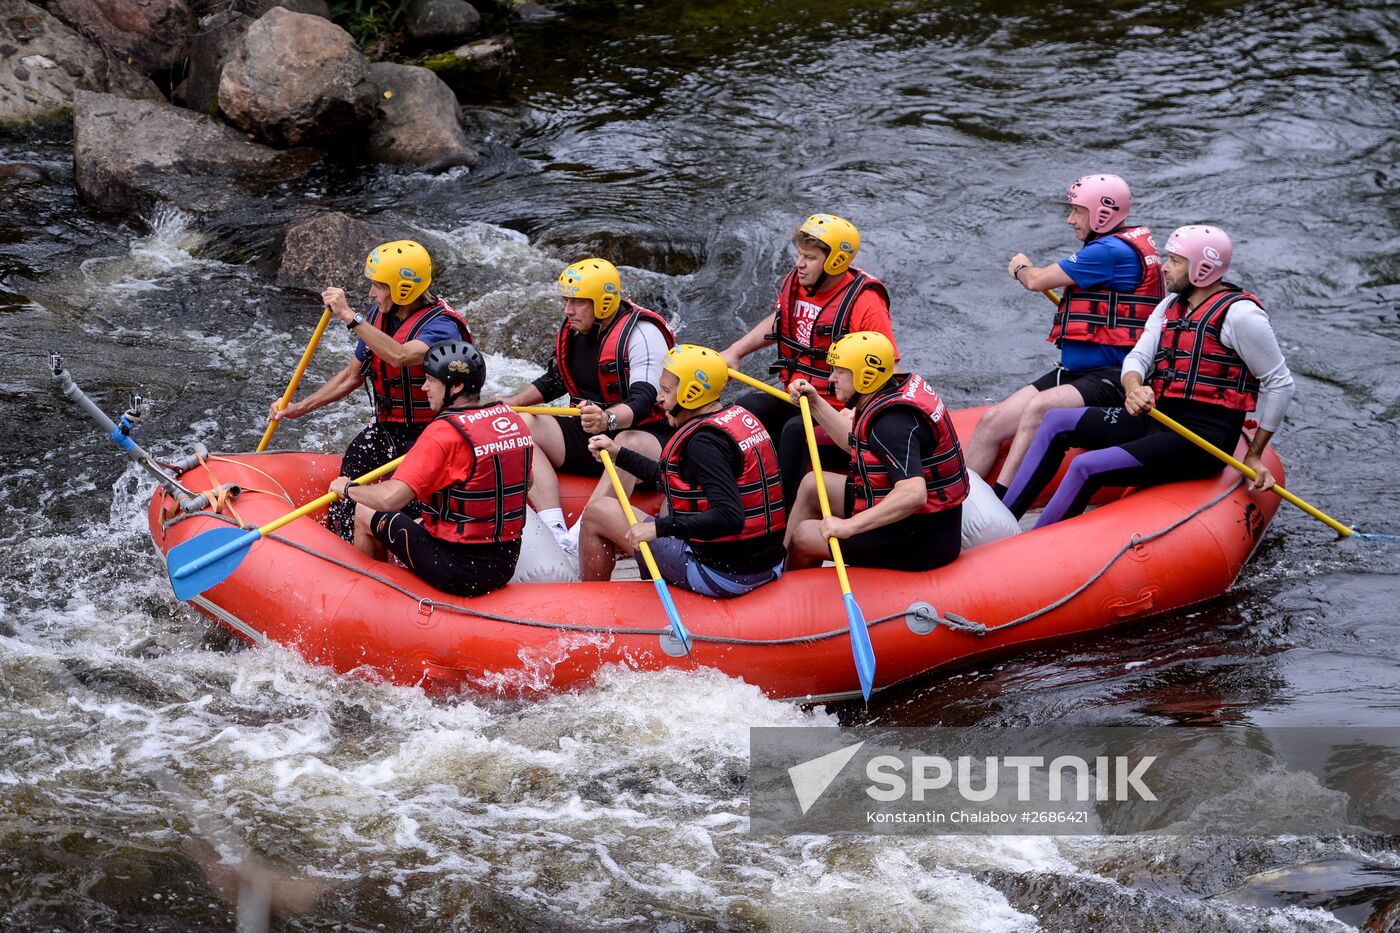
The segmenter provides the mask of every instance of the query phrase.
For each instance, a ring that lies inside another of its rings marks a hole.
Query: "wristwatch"
[[[611,410],[606,410],[606,419],[607,431],[610,432],[616,431],[618,427],[618,421],[616,413]]]
[[[352,331],[359,326],[367,322],[363,314],[356,312],[351,321],[346,323],[346,326],[348,330]]]

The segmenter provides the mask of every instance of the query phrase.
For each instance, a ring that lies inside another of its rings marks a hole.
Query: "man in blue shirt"
[[[270,420],[295,419],[347,396],[363,383],[368,390],[375,408],[375,421],[354,437],[342,460],[340,475],[356,477],[394,458],[404,455],[435,416],[424,387],[426,374],[421,364],[430,346],[442,340],[473,340],[466,322],[446,301],[427,292],[432,280],[431,260],[424,246],[407,240],[382,244],[367,256],[365,271],[372,308],[368,316],[353,311],[343,288],[327,287],[321,295],[326,306],[359,340],[353,358],[313,394],[280,410],[276,401],[269,409]],[[341,499],[330,507],[329,526],[347,540],[353,539],[353,506]]]
[[[1008,273],[1029,292],[1063,288],[1048,340],[1060,347],[1060,363],[1052,370],[985,411],[965,449],[966,467],[989,480],[1006,441],[1011,443],[992,488],[1003,496],[1047,411],[1051,409],[1122,405],[1124,399],[1119,377],[1122,363],[1142,332],[1143,325],[1164,293],[1158,252],[1148,227],[1126,223],[1132,195],[1126,181],[1115,175],[1100,174],[1081,177],[1068,188],[1068,223],[1084,246],[1068,258],[1037,268],[1020,252],[1009,261]]]

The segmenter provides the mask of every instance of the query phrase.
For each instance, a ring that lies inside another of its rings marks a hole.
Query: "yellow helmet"
[[[860,248],[860,235],[854,224],[840,217],[824,213],[810,215],[799,228],[799,232],[816,238],[828,247],[829,253],[823,267],[828,274],[840,275],[849,268]]]
[[[374,249],[367,257],[365,265],[365,275],[368,279],[390,286],[392,301],[398,305],[409,304],[425,292],[432,282],[432,269],[430,257],[426,249],[415,241],[401,240],[382,244]]]
[[[849,334],[832,345],[828,351],[827,362],[834,368],[843,368],[853,372],[855,393],[866,394],[879,390],[894,374],[895,351],[892,342],[880,332],[863,331]]]
[[[591,299],[594,305],[594,315],[597,320],[607,320],[619,309],[621,301],[620,274],[612,262],[599,258],[590,258],[572,264],[565,268],[558,278],[557,292],[560,297],[566,298]]]
[[[677,403],[679,407],[694,410],[718,400],[728,380],[728,367],[719,353],[706,347],[690,344],[679,344],[668,351],[663,363],[663,370],[676,376],[679,381],[677,392]]]

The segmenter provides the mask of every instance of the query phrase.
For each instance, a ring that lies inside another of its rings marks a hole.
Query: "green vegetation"
[[[401,0],[332,0],[330,7],[333,20],[347,30],[362,50],[375,57],[381,56],[385,50],[401,44],[403,38],[401,30],[404,4]]]

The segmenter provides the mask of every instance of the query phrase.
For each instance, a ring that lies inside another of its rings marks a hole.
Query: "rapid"
[[[282,649],[237,650],[173,597],[145,524],[150,482],[51,387],[47,351],[60,349],[76,381],[110,414],[139,390],[151,406],[135,437],[157,455],[201,440],[214,450],[252,450],[322,308],[316,295],[275,288],[261,270],[281,217],[230,233],[173,210],[120,218],[83,208],[73,188],[70,131],[60,127],[0,138],[0,392],[5,417],[0,508],[0,924],[9,929],[233,929],[239,880],[227,870],[245,846],[259,854],[281,929],[1296,930],[1390,929],[1400,915],[1400,847],[1376,837],[770,837],[747,834],[748,727],[873,722],[894,725],[1395,725],[1400,714],[1399,547],[1347,540],[1285,505],[1234,590],[1195,611],[902,687],[863,705],[804,710],[712,672],[645,674],[613,669],[583,693],[523,701],[474,694],[448,700],[313,668]],[[859,263],[887,281],[903,358],[956,407],[992,401],[1050,367],[1049,304],[1008,281],[1006,259],[1021,250],[1041,264],[1073,252],[1062,191],[1080,173],[1112,170],[1134,183],[1134,215],[1163,237],[1181,223],[1216,222],[1235,234],[1234,279],[1264,299],[1299,389],[1277,440],[1292,490],[1360,530],[1400,533],[1393,465],[1400,429],[1400,8],[1384,0],[1024,5],[989,2],[670,2],[588,8],[515,30],[520,58],[511,97],[476,112],[489,137],[480,166],[433,176],[331,163],[297,193],[303,202],[396,225],[433,251],[438,286],[492,347],[488,392],[510,390],[540,371],[558,320],[553,278],[567,261],[595,253],[617,261],[632,297],[675,318],[683,340],[723,347],[769,309],[793,225],[815,210],[851,217],[864,235]],[[273,446],[339,450],[370,414],[361,395],[280,429]],[[304,395],[344,364],[352,338],[332,326],[301,389]],[[1286,811],[1297,789],[1262,780],[1259,795]]]

